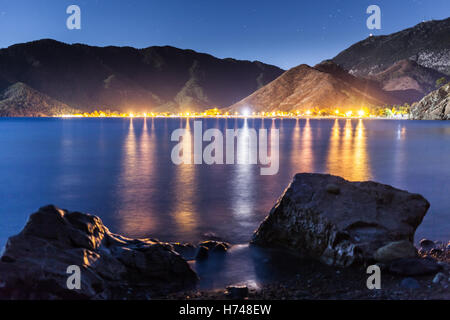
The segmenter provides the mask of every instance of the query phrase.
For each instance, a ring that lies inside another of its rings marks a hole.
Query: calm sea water
[[[243,165],[173,165],[170,156],[174,143],[170,141],[170,135],[175,128],[186,127],[192,131],[194,120],[174,119],[11,119],[2,118],[0,124],[0,246],[4,245],[7,238],[21,231],[30,213],[43,205],[52,203],[63,208],[91,213],[100,216],[111,231],[133,237],[151,236],[168,241],[197,241],[207,232],[212,232],[233,243],[243,243],[249,240],[253,231],[267,214],[296,172],[316,172],[336,174],[350,180],[374,180],[424,195],[431,203],[431,208],[416,234],[416,240],[425,237],[446,241],[450,239],[450,122],[374,120],[238,119],[202,119],[204,128],[278,128],[280,132],[280,172],[273,176],[260,176],[259,166]]]

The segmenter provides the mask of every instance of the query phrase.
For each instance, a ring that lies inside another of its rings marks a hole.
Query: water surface
[[[112,231],[132,237],[150,236],[167,241],[198,241],[205,232],[212,232],[233,243],[243,243],[249,240],[253,231],[267,214],[296,172],[316,172],[336,174],[350,180],[374,180],[424,195],[432,204],[424,221],[417,231],[416,240],[425,237],[445,241],[450,239],[450,165],[450,122],[431,121],[282,119],[202,119],[204,128],[278,128],[280,132],[280,169],[277,175],[261,177],[258,165],[174,165],[169,156],[175,143],[170,141],[170,134],[178,127],[188,128],[193,135],[193,119],[36,119],[2,118],[0,122],[0,246],[4,245],[7,238],[21,230],[29,214],[41,206],[52,203],[64,208],[97,214]]]

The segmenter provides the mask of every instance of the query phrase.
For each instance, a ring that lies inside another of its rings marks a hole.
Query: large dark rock
[[[137,292],[145,298],[194,285],[197,280],[197,276],[184,259],[174,251],[172,245],[151,239],[130,239],[111,233],[98,217],[77,212],[70,212],[51,206],[47,206],[32,214],[23,230],[17,235],[9,238],[0,263],[0,295],[5,298],[36,299],[67,298],[110,299],[127,297],[131,292]],[[81,270],[81,290],[68,290],[66,281],[70,275],[66,273],[69,265],[79,266]]]
[[[413,243],[415,230],[421,222],[429,207],[428,201],[418,194],[412,194],[389,186],[374,182],[350,182],[336,176],[321,174],[312,174],[302,173],[295,176],[293,181],[288,187],[253,236],[252,243],[263,246],[276,246],[291,249],[300,254],[319,259],[329,265],[348,266],[354,263],[373,260],[376,250],[394,241],[406,240]]]
[[[425,96],[422,100],[412,105],[411,110],[411,118],[418,120],[450,120],[450,83],[447,84]]]

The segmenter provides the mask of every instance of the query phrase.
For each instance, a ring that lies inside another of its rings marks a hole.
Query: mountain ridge
[[[68,44],[50,39],[44,39],[10,46],[0,50],[0,76],[10,84],[18,82],[24,83],[38,91],[75,108],[85,111],[92,111],[96,109],[109,109],[126,112],[133,111],[151,111],[161,107],[167,111],[197,111],[215,107],[225,107],[241,99],[275,78],[282,73],[282,69],[256,61],[237,60],[229,58],[221,59],[205,53],[198,53],[193,50],[184,50],[169,46],[157,46],[138,49],[126,46],[122,47],[113,46],[99,47],[82,44]]]
[[[6,116],[41,117],[51,115],[60,115],[58,116],[77,113],[80,112],[63,103],[37,91],[23,83],[19,82],[11,85],[0,91],[0,116]]]
[[[375,82],[354,77],[329,59],[313,67],[302,64],[287,71],[270,83],[229,108],[231,112],[241,112],[245,109],[249,109],[254,112],[272,112],[276,111],[293,112],[315,109],[348,111],[363,108],[401,103],[398,99],[381,90]]]
[[[367,76],[375,74],[385,70],[397,62],[404,59],[416,61],[419,65],[436,70],[450,76],[450,17],[442,20],[433,20],[420,23],[412,27],[387,35],[375,36],[371,36],[354,44],[342,51],[332,59],[335,63],[357,76]]]

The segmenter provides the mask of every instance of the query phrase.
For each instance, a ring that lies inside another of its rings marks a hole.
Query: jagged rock
[[[295,176],[293,181],[288,187],[253,236],[252,243],[263,246],[289,248],[300,254],[319,259],[329,265],[348,266],[354,263],[373,259],[374,254],[377,249],[393,241],[406,240],[413,241],[415,231],[429,207],[428,201],[418,194],[413,194],[385,185],[374,182],[350,182],[335,176],[323,174],[312,174],[302,173]],[[330,184],[336,185],[340,191],[338,195],[328,192],[326,187]]]
[[[441,270],[442,266],[438,264],[435,260],[428,258],[421,259],[419,258],[406,258],[404,259],[399,259],[391,262],[388,267],[388,271],[394,274],[408,276],[417,276],[422,275],[433,274]]]
[[[398,259],[405,258],[411,258],[417,256],[416,248],[414,246],[410,241],[406,240],[402,240],[400,241],[392,242],[380,248],[375,252],[374,256],[375,260],[382,262],[386,262]]]
[[[208,248],[212,252],[226,252],[230,246],[227,242],[211,240],[207,240],[200,243],[199,246],[203,246]]]
[[[130,290],[134,288],[146,292],[145,296],[181,289],[195,285],[197,277],[186,261],[172,249],[170,244],[151,239],[131,239],[111,233],[98,217],[92,215],[58,209],[54,206],[47,206],[32,214],[23,230],[17,235],[8,239],[0,264],[0,281],[3,285],[0,291],[0,297],[26,299],[42,298],[46,299],[59,298],[113,299],[126,297]],[[66,283],[69,276],[66,269],[72,265],[80,266],[81,272],[81,289],[69,290]]]
[[[411,118],[418,120],[450,120],[450,83],[449,83],[436,90],[430,93],[417,103],[413,104],[411,108]]]
[[[181,255],[185,260],[193,260],[195,257],[197,249],[193,244],[189,243],[184,243],[184,244],[177,242],[173,243],[171,243],[172,246],[174,251]]]

